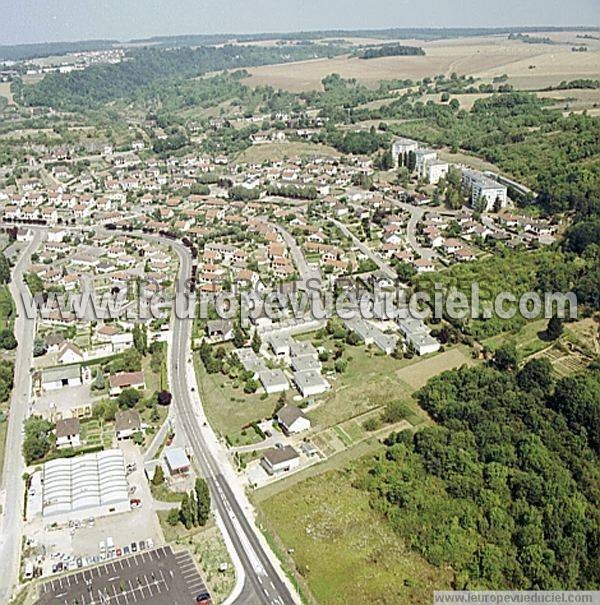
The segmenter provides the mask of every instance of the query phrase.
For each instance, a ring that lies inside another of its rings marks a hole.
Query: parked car
[[[133,553],[137,552],[137,546],[136,542],[132,542],[130,548],[131,548],[131,552]]]
[[[212,600],[210,594],[206,591],[203,592],[197,595],[196,599],[196,603],[200,604],[201,605],[210,605],[212,604]]]
[[[123,553],[122,552],[121,548],[117,548],[116,551],[116,556],[118,557],[122,556]]]

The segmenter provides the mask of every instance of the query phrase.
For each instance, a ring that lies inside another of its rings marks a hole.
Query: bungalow
[[[132,388],[141,390],[145,389],[145,382],[143,370],[138,372],[125,372],[110,376],[109,381],[110,388],[109,391],[110,395],[114,397],[119,395],[124,389]]]
[[[307,416],[303,413],[301,409],[296,406],[290,405],[285,405],[277,414],[277,420],[283,431],[287,434],[295,434],[310,429],[311,423]]]
[[[70,418],[66,419],[62,419],[57,421],[55,430],[56,434],[56,445],[59,449],[68,447],[73,448],[79,447],[81,445],[80,436],[80,421],[76,418]]]
[[[327,391],[332,387],[322,376],[319,371],[310,370],[308,371],[294,372],[292,377],[295,384],[303,398],[317,395]]]
[[[290,387],[289,383],[283,371],[279,369],[267,369],[259,372],[258,377],[264,389],[267,394],[272,394],[287,391]]]
[[[277,475],[298,468],[300,460],[299,455],[293,447],[288,445],[288,446],[277,448],[273,448],[266,451],[261,458],[261,464],[269,475]]]
[[[207,322],[206,331],[208,338],[209,338],[217,342],[223,342],[233,339],[233,322],[230,320],[212,320]]]
[[[118,440],[131,438],[134,433],[141,431],[142,427],[142,422],[140,414],[137,410],[129,409],[131,410],[119,411],[115,413],[115,426],[116,436]]]

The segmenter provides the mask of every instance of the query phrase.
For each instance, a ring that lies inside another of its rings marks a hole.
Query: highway
[[[172,321],[172,340],[169,349],[169,376],[174,405],[179,426],[183,428],[197,463],[210,488],[214,507],[220,516],[243,568],[245,577],[242,591],[233,602],[237,605],[290,605],[298,602],[297,596],[292,594],[276,559],[254,524],[250,505],[223,448],[205,419],[197,389],[191,351],[191,336],[192,320],[178,318],[174,315]],[[161,243],[170,245],[176,252],[180,261],[178,280],[180,291],[191,275],[191,254],[183,245],[175,241],[160,239]]]
[[[30,369],[32,365],[35,328],[35,319],[28,319],[25,314],[21,295],[29,296],[29,292],[23,280],[24,273],[30,263],[31,255],[39,246],[43,238],[43,231],[33,229],[33,238],[27,245],[13,268],[12,280],[9,286],[17,311],[14,327],[14,333],[18,343],[18,347],[15,361],[14,382],[9,415],[1,490],[2,513],[0,520],[0,603],[8,603],[13,589],[18,582],[20,553],[23,528],[22,510],[24,493],[24,483],[21,478],[25,470],[25,465],[21,452],[23,423],[27,416],[27,411],[31,394],[31,378]]]

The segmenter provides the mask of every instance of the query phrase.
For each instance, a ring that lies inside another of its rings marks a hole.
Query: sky
[[[0,0],[0,44],[97,39],[113,39],[124,40],[161,35],[216,33],[250,33],[332,29],[370,29],[394,27],[454,27],[548,25],[600,25],[600,0],[92,0]]]

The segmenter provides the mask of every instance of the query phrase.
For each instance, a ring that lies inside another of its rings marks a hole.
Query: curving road
[[[31,255],[39,246],[43,238],[43,232],[35,229],[33,238],[28,244],[15,265],[9,286],[17,311],[14,327],[14,333],[18,343],[17,355],[15,360],[14,383],[11,400],[7,432],[5,454],[1,487],[2,514],[0,520],[0,603],[8,603],[13,589],[18,583],[20,553],[23,528],[22,510],[24,493],[24,483],[21,478],[25,470],[25,464],[21,453],[23,421],[26,419],[31,390],[31,378],[30,369],[32,365],[35,319],[28,319],[25,313],[22,296],[29,296],[29,292],[23,280],[23,276],[30,262]]]
[[[192,321],[174,316],[172,322],[172,341],[169,350],[169,372],[171,388],[179,425],[183,428],[196,460],[210,487],[213,503],[244,570],[245,578],[241,593],[232,601],[238,605],[290,605],[299,601],[297,597],[291,593],[278,562],[254,524],[250,504],[232,469],[226,454],[206,421],[198,394],[191,352],[191,335]],[[178,280],[180,291],[191,274],[192,259],[188,249],[178,242],[155,238],[172,247],[179,257],[180,267]]]

